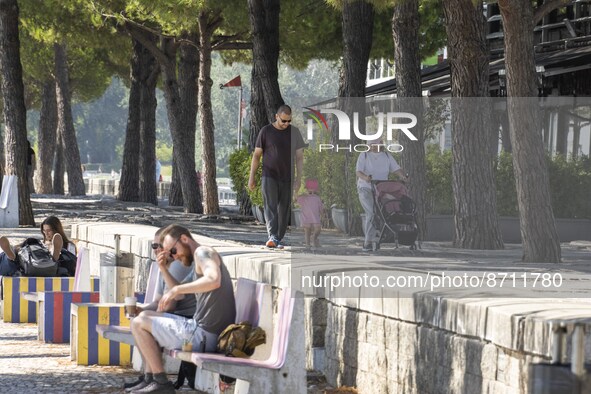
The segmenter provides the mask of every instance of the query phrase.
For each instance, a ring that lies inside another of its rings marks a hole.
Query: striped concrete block
[[[3,321],[14,323],[33,323],[37,322],[37,303],[25,300],[21,296],[22,292],[62,291],[72,291],[74,287],[74,277],[2,277],[3,297]],[[91,280],[91,291],[99,291],[99,278],[94,276]]]
[[[3,318],[4,322],[21,323],[29,322],[34,324],[37,320],[37,303],[28,301],[21,297],[21,292],[60,291],[71,291],[74,286],[74,277],[2,277],[3,285],[4,299]]]
[[[123,304],[103,303],[75,303],[71,304],[70,338],[71,360],[76,361],[77,365],[116,365],[127,366],[131,365],[132,346],[108,340],[98,335],[96,328],[96,324],[130,326],[130,320],[125,315]]]
[[[38,339],[48,343],[69,343],[70,339],[70,329],[71,303],[86,303],[99,301],[99,292],[40,292],[38,300],[39,304],[38,333]]]

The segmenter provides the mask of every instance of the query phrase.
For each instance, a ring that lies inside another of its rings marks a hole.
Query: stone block
[[[417,333],[417,326],[409,323],[401,322],[399,326],[399,336],[398,334],[399,344],[398,349],[401,357],[414,357],[416,353]]]
[[[466,362],[466,372],[478,376],[482,376],[482,371],[481,366],[482,362],[483,350],[484,343],[480,341],[472,339],[466,339],[463,343],[464,351]]]
[[[399,363],[399,359],[397,351],[392,349],[386,349],[384,353],[386,358],[386,376],[391,380],[398,382],[399,380],[398,373]]]
[[[380,316],[370,315],[368,313],[366,323],[366,341],[371,344],[378,345],[383,347],[385,344],[385,333],[384,318]]]
[[[364,393],[388,394],[388,383],[386,378],[382,376],[374,374],[375,373],[360,372],[357,376],[356,386],[359,392]]]
[[[357,383],[357,379],[358,369],[346,366],[342,369],[342,373],[340,377],[339,385],[351,386],[355,386]]]
[[[359,358],[360,356],[359,347],[361,344],[356,341],[352,340],[345,340],[341,349],[340,350],[341,358],[344,365],[351,367],[356,368],[360,367]]]
[[[383,315],[388,318],[399,319],[399,293],[393,289],[384,288],[382,292],[383,295],[382,300],[382,305]]]
[[[385,301],[383,298],[371,297],[364,296],[364,291],[362,287],[360,298],[360,309],[366,311],[370,313],[379,315],[383,315],[383,306]]]
[[[435,383],[435,388],[436,388],[435,392],[440,393],[450,393],[452,369],[439,366],[440,367],[434,368],[433,372]]]
[[[480,362],[480,368],[483,379],[494,380],[497,374],[497,366],[498,350],[496,346],[489,343],[485,344],[482,350],[482,356]]]
[[[347,337],[355,338],[361,342],[366,342],[367,324],[368,314],[362,312],[352,311],[345,314],[345,325],[350,328],[346,332]]]
[[[397,318],[403,321],[416,323],[417,322],[415,310],[415,299],[408,297],[403,298],[398,298],[398,314]]]
[[[398,351],[399,341],[398,336],[399,338],[399,331],[398,327],[400,323],[397,321],[390,319],[384,319],[385,341],[385,345],[386,349]]]

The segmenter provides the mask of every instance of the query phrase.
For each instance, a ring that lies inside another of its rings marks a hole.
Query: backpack
[[[42,243],[42,242],[34,238],[28,238],[23,243],[18,253],[18,260],[20,265],[20,269],[24,276],[30,276],[47,277],[56,276],[58,271],[58,263],[53,260],[50,252]]]
[[[217,351],[226,355],[235,357],[246,358],[253,354],[256,346],[266,343],[266,336],[265,332],[262,328],[258,327],[253,328],[250,322],[244,321],[238,324],[230,324],[218,337]]]
[[[67,271],[64,276],[71,276],[71,277],[75,276],[76,267],[77,263],[77,256],[65,248],[62,248],[58,261],[58,263],[60,270],[63,269]]]

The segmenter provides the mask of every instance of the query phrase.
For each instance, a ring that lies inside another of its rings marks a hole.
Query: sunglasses
[[[152,242],[151,247],[153,250],[157,250],[159,248],[163,248],[162,244],[158,243],[153,243]]]
[[[292,121],[291,119],[287,120],[285,120],[280,117],[277,118],[281,121],[281,123],[285,124],[286,123],[291,123]]]
[[[180,236],[175,242],[172,248],[169,250],[170,256],[171,257],[173,258],[177,253],[177,250],[176,245],[180,239]]]

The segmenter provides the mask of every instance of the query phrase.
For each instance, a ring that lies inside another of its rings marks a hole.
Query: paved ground
[[[119,392],[124,381],[134,380],[136,374],[132,369],[113,367],[77,366],[69,360],[69,345],[45,344],[36,340],[36,324],[16,324],[0,322],[0,393],[104,393]],[[237,216],[234,210],[226,208],[223,215],[207,217],[182,213],[180,208],[158,207],[149,207],[143,204],[118,202],[111,197],[92,196],[78,199],[53,198],[49,196],[37,196],[33,204],[37,224],[49,215],[57,215],[63,222],[68,233],[72,223],[83,221],[111,221],[144,224],[160,226],[175,222],[184,224],[196,233],[223,240],[229,240],[249,246],[262,245],[266,239],[265,226],[256,223],[250,218]],[[533,266],[520,263],[521,251],[520,245],[507,245],[506,250],[481,252],[455,249],[444,243],[425,243],[422,250],[411,251],[406,248],[395,249],[389,245],[373,255],[360,253],[362,237],[346,237],[334,231],[323,231],[321,239],[324,246],[318,253],[320,259],[339,258],[343,260],[357,256],[366,260],[409,270],[435,267],[439,269],[480,269],[505,267],[515,269]],[[540,265],[546,269],[574,272],[591,272],[591,242],[579,242],[563,245],[564,264]],[[39,228],[0,229],[0,234],[9,236],[14,244],[28,236],[41,236]],[[308,377],[309,394],[353,391],[337,391],[327,386],[322,376],[312,373]],[[289,250],[297,251],[297,237],[295,237]]]
[[[134,379],[136,374],[133,370],[119,367],[80,366],[70,361],[69,344],[47,344],[37,341],[37,324],[16,324],[0,322],[0,392],[5,393],[109,393],[120,392],[123,383]]]

